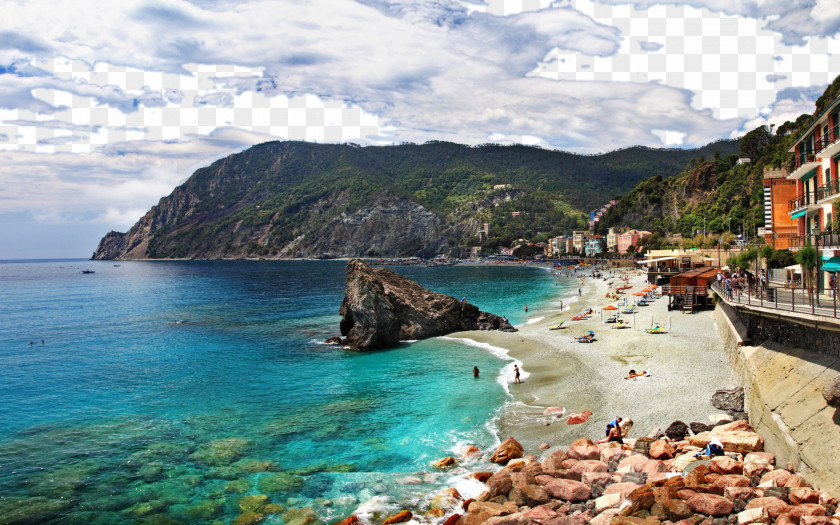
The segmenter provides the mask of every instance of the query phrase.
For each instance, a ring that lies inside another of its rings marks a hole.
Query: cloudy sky
[[[0,32],[0,258],[88,257],[108,230],[124,231],[198,167],[259,142],[278,139],[375,144],[445,140],[468,144],[517,142],[584,153],[597,153],[632,145],[692,147],[739,135],[761,124],[778,124],[813,110],[813,103],[840,70],[840,1],[831,0],[355,0],[240,1],[236,0],[140,0],[102,1],[4,0]]]

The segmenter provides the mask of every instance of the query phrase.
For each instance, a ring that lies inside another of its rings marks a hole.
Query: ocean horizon
[[[421,502],[437,489],[454,485],[467,494],[482,487],[431,468],[432,461],[451,455],[458,457],[467,444],[487,450],[499,442],[496,423],[511,398],[508,389],[514,362],[503,349],[443,337],[408,343],[386,350],[355,353],[322,342],[338,333],[338,309],[344,289],[344,261],[99,261],[64,259],[44,261],[17,261],[0,268],[1,298],[7,312],[1,322],[3,367],[0,376],[0,517],[9,512],[27,513],[50,523],[128,523],[158,517],[193,523],[236,519],[248,505],[248,499],[264,496],[287,512],[311,512],[324,522],[356,513],[362,517],[388,513],[406,502]],[[398,267],[392,268],[430,289],[467,300],[485,311],[507,316],[514,324],[527,323],[559,309],[558,302],[572,290],[543,267],[504,265],[438,267]],[[282,522],[280,508],[264,522]],[[482,458],[466,468],[489,469]],[[478,381],[471,376],[474,365],[482,371]]]

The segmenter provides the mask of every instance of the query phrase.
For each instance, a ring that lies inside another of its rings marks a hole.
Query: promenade
[[[781,314],[804,314],[833,319],[838,319],[840,308],[836,294],[833,298],[825,294],[810,293],[805,288],[791,289],[769,287],[763,290],[759,288],[748,286],[742,289],[733,290],[729,297],[720,282],[714,282],[711,287],[720,297],[724,301],[731,306],[744,306],[774,310]]]

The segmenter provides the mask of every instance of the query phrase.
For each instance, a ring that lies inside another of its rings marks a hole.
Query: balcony
[[[826,134],[815,142],[815,149],[817,157],[832,157],[840,152],[840,125],[836,125],[831,128],[829,128],[827,134]]]
[[[822,249],[827,248],[840,248],[840,234],[834,233],[825,233],[815,234],[810,234],[791,237],[789,239],[790,248],[795,250],[804,246],[809,245]]]
[[[806,152],[795,155],[789,167],[791,174],[786,178],[793,180],[797,180],[808,174],[811,170],[815,169],[821,164],[816,159],[816,154]]]
[[[827,183],[818,187],[817,188],[817,201],[820,202],[824,200],[835,196],[840,194],[840,180],[834,179]]]
[[[805,210],[812,210],[818,208],[816,196],[813,191],[801,194],[788,202],[788,213],[793,214]]]

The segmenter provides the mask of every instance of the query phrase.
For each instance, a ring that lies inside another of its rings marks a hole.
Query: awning
[[[648,264],[656,262],[664,261],[669,260],[675,260],[678,258],[674,257],[664,257],[660,258],[652,259],[647,260],[637,261],[637,264]]]
[[[824,271],[836,272],[840,271],[840,257],[832,257],[827,260],[823,261],[820,266],[820,269]]]
[[[798,263],[794,265],[787,266],[783,269],[787,270],[792,271],[795,273],[802,273],[801,267]]]
[[[719,259],[708,257],[703,257],[703,260],[716,261]]]
[[[807,211],[807,209],[803,209],[791,215],[790,219],[795,219],[801,217],[805,215]]]

